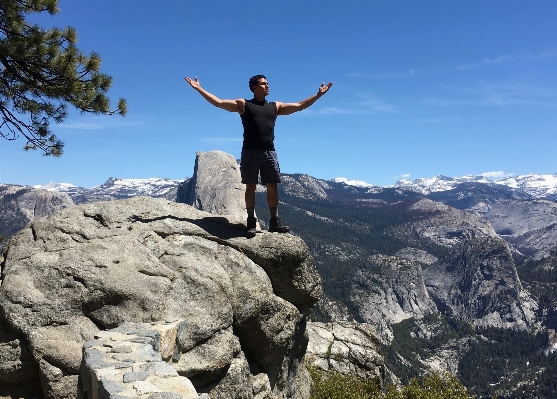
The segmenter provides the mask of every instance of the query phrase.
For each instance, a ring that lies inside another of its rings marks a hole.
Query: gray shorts
[[[280,183],[280,168],[276,151],[270,151],[255,149],[242,149],[240,166],[242,182],[244,184],[258,184],[258,176],[260,173],[261,179],[261,184],[265,185],[267,183]]]

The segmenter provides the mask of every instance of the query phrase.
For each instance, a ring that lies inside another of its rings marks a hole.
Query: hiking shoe
[[[278,217],[270,219],[268,231],[271,232],[286,233],[290,231],[289,227],[282,224],[280,219],[281,218]]]
[[[250,237],[255,237],[256,233],[256,229],[257,219],[254,217],[248,217],[247,222],[247,236]]]

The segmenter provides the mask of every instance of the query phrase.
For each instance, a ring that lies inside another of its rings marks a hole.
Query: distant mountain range
[[[532,198],[541,199],[539,198],[557,200],[557,173],[555,174],[531,174],[516,176],[512,176],[491,180],[484,176],[466,176],[458,178],[445,176],[441,175],[428,178],[420,178],[412,180],[404,179],[398,181],[392,186],[385,186],[412,190],[427,195],[432,193],[453,190],[459,185],[465,183],[478,183],[485,184],[489,186],[503,186],[526,193]],[[363,188],[372,188],[381,187],[357,180],[350,180],[340,177],[333,179],[335,182]]]
[[[431,178],[421,178],[413,180],[399,180],[393,187],[403,188],[415,190],[426,195],[435,192],[452,190],[462,183],[480,183],[490,185],[497,185],[504,186],[524,192],[534,198],[557,199],[557,173],[552,175],[546,174],[530,174],[513,177],[506,177],[495,180],[490,180],[483,176],[467,176],[459,178],[455,178],[443,176],[438,176]]]
[[[102,184],[89,189],[68,183],[50,183],[44,186],[40,185],[33,186],[32,188],[67,193],[76,204],[103,200],[107,200],[128,198],[134,196],[147,196],[159,198],[160,197],[175,200],[178,188],[184,181],[181,181],[165,178],[127,179],[110,177],[106,182]]]
[[[380,188],[396,188],[414,191],[424,195],[452,190],[464,183],[484,184],[491,187],[507,187],[519,194],[526,194],[525,198],[534,199],[540,199],[557,200],[557,173],[555,174],[530,174],[491,180],[483,176],[448,177],[440,175],[428,178],[420,178],[412,180],[399,180],[392,186],[378,186],[357,180],[350,180],[342,177],[331,179],[332,182],[344,184],[350,186],[373,190]],[[130,196],[141,195],[174,199],[177,189],[183,181],[164,178],[126,179],[111,177],[104,183],[89,189],[66,183],[50,183],[46,185],[37,185],[32,187],[35,188],[68,193],[76,203],[90,202],[90,199],[83,201],[79,200],[82,196],[110,199],[126,198]]]

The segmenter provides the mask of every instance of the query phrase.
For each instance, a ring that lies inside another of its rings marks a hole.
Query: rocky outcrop
[[[424,215],[420,220],[408,223],[395,229],[408,237],[413,237],[418,241],[425,239],[435,244],[443,246],[450,247],[464,240],[479,237],[497,237],[496,233],[490,224],[478,216],[428,199],[423,199],[418,201],[409,208],[410,211]]]
[[[434,256],[426,251],[410,247],[406,247],[396,252],[395,255],[401,258],[416,261],[428,265],[435,263],[438,259]]]
[[[528,201],[513,199],[501,201],[492,204],[480,203],[473,207],[470,211],[477,213],[490,222],[497,233],[521,252],[526,255],[532,255],[541,250],[554,246],[557,241],[557,204],[553,202],[545,200],[536,200]]]
[[[375,379],[381,384],[385,377],[385,369],[383,357],[379,353],[380,342],[372,326],[368,324],[351,322],[330,323],[308,322],[308,328],[309,342],[306,355],[306,362],[326,372],[333,371],[343,374],[349,374],[357,376],[363,379]]]
[[[442,373],[448,371],[454,375],[458,375],[459,370],[458,369],[459,362],[463,355],[469,347],[471,343],[475,343],[476,339],[472,337],[464,337],[466,338],[452,339],[448,342],[435,350],[432,355],[421,359],[417,356],[424,368],[430,372]]]
[[[452,318],[469,322],[475,326],[526,329],[530,328],[534,320],[534,314],[537,304],[523,288],[518,277],[509,246],[499,238],[483,237],[459,243],[439,262],[424,270],[424,279],[428,291],[434,299],[440,311]]]
[[[238,164],[232,155],[219,151],[211,151],[207,152],[197,152],[193,176],[188,182],[185,188],[185,191],[177,201],[191,205],[198,209],[217,215],[233,215],[240,220],[244,220],[246,216],[244,195],[245,191],[245,187],[241,182],[241,178]]]
[[[38,367],[26,345],[22,345],[23,341],[23,337],[11,328],[4,320],[0,318],[0,387],[10,385],[24,384],[35,381],[38,381],[39,377]],[[2,397],[2,391],[0,388],[0,397]]]
[[[35,220],[75,204],[66,193],[55,192],[23,186],[0,184],[0,235],[7,238]]]
[[[552,329],[548,329],[548,346],[544,349],[544,353],[546,356],[557,351],[557,335],[556,331]]]
[[[393,256],[375,255],[368,259],[366,267],[359,270],[353,278],[353,286],[350,300],[357,306],[360,318],[374,326],[381,339],[385,343],[389,343],[393,337],[391,325],[412,317],[421,318],[425,315],[437,311],[435,304],[428,294],[424,281],[421,265],[417,262]]]
[[[306,316],[321,294],[320,280],[306,246],[300,238],[287,234],[262,233],[249,240],[244,237],[244,228],[231,218],[213,215],[168,200],[140,197],[125,200],[93,203],[75,206],[36,221],[15,235],[4,248],[0,292],[0,311],[9,328],[19,337],[21,350],[27,346],[39,372],[45,398],[67,398],[76,396],[84,343],[93,339],[102,331],[115,328],[126,322],[153,323],[187,320],[187,327],[178,341],[178,350],[169,361],[180,376],[190,379],[197,391],[215,398],[260,398],[268,386],[275,398],[305,398],[309,396],[309,377],[301,362],[308,340],[305,332]],[[244,380],[243,392],[227,393],[223,387]]]
[[[282,183],[280,187],[284,192],[286,194],[301,198],[313,200],[319,200],[326,199],[328,196],[326,190],[331,188],[328,182],[303,174],[295,174],[293,175],[281,175]]]

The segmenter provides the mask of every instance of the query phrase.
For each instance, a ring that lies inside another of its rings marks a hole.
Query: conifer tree
[[[15,140],[22,135],[27,141],[24,149],[39,149],[46,155],[61,156],[64,145],[50,130],[49,124],[53,119],[57,124],[66,119],[68,104],[85,113],[126,115],[126,101],[120,98],[116,109],[110,110],[110,102],[106,94],[112,83],[112,77],[99,72],[102,59],[94,52],[87,56],[76,48],[77,37],[75,29],[70,27],[45,29],[26,21],[26,17],[32,13],[46,12],[54,16],[58,11],[58,0],[0,0],[0,134],[4,139]]]

